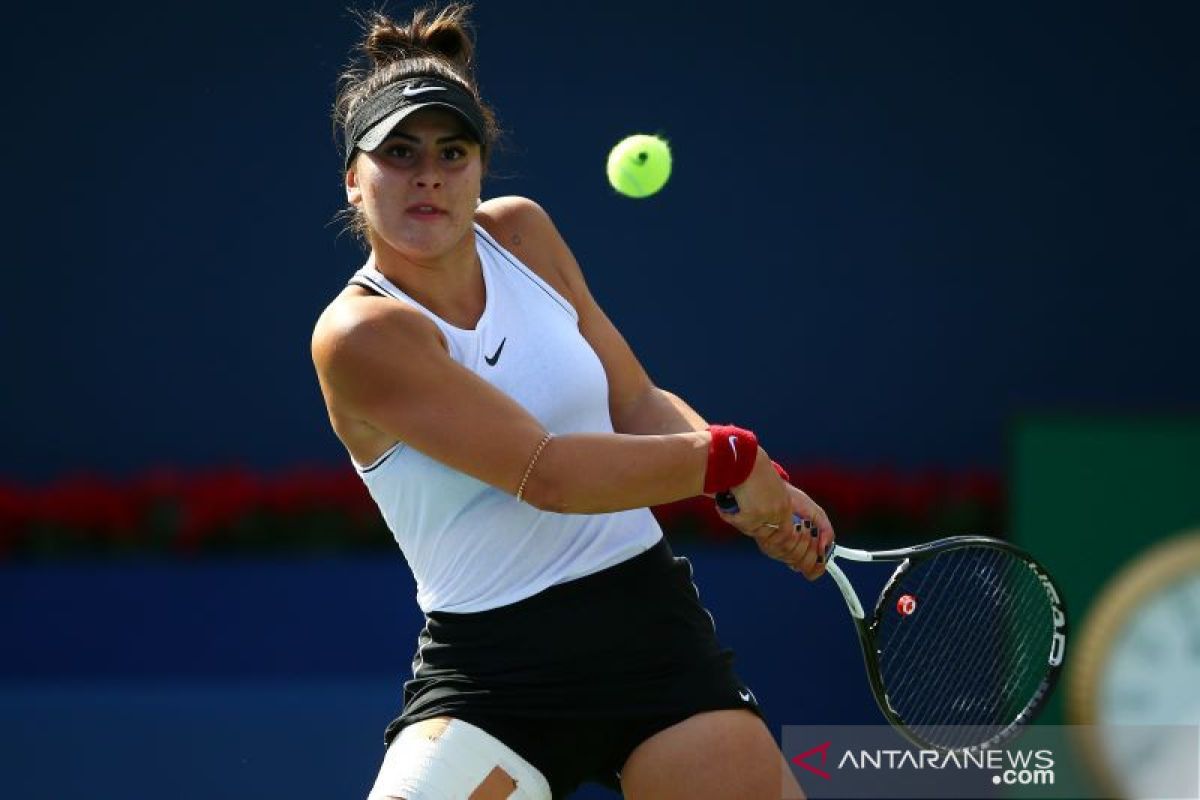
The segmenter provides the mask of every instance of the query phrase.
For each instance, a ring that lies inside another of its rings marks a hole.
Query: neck
[[[385,243],[373,243],[371,257],[376,268],[394,284],[423,306],[453,325],[468,329],[473,328],[482,314],[486,303],[486,291],[481,268],[475,245],[475,233],[472,227],[463,238],[449,251],[434,258],[420,259],[409,257],[393,249]]]

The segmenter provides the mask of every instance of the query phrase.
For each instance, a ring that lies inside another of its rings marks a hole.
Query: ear
[[[350,204],[356,207],[360,207],[362,202],[362,190],[357,181],[356,164],[352,163],[345,176],[345,186],[347,199]]]

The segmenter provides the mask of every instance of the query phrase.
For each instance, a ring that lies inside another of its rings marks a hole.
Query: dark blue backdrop
[[[399,558],[245,563],[225,562],[0,565],[0,782],[9,797],[38,800],[78,795],[125,800],[281,797],[305,798],[360,798],[365,796],[383,755],[382,728],[398,711],[421,618],[412,598],[416,587]],[[863,674],[857,641],[842,600],[831,581],[809,584],[744,542],[739,546],[677,547],[692,558],[703,601],[716,618],[718,637],[737,652],[737,668],[762,703],[775,736],[785,724],[882,724]],[[866,597],[873,597],[889,570],[851,567]],[[578,793],[578,800],[614,796],[595,787]]]
[[[999,467],[1007,419],[1025,410],[1196,411],[1200,406],[1195,313],[1200,257],[1197,5],[1190,3],[847,4],[585,3],[479,0],[481,84],[511,133],[485,194],[529,194],[551,210],[584,266],[596,294],[656,378],[711,417],[756,427],[771,450],[793,461]],[[345,462],[326,421],[307,353],[312,323],[362,257],[332,219],[343,198],[329,115],[336,75],[357,32],[342,3],[103,4],[64,0],[10,9],[4,26],[6,195],[4,292],[0,295],[0,477],[36,481],[87,468],[123,476],[163,463],[194,467],[240,463],[267,470],[300,462]],[[402,559],[376,561],[8,564],[0,570],[0,784],[22,796],[177,796],[360,796],[380,756],[378,729],[394,709],[418,621]],[[695,554],[702,595],[775,723],[876,721],[849,624],[830,583],[809,586],[741,545]],[[662,194],[641,202],[616,197],[603,181],[604,154],[621,136],[661,131],[675,147],[677,172]],[[758,311],[748,329],[728,330],[710,321],[709,310],[736,292]]]
[[[1023,409],[1189,410],[1200,405],[1196,352],[1198,68],[1194,3],[844,4],[613,4],[483,0],[477,9],[481,85],[512,135],[485,193],[533,195],[557,218],[599,297],[658,381],[688,397],[706,415],[757,427],[772,450],[795,458],[911,465],[1000,465],[1006,420]],[[0,402],[0,475],[36,480],[87,467],[121,474],[166,462],[191,466],[238,462],[261,468],[343,458],[326,422],[307,353],[312,321],[361,259],[354,242],[330,222],[343,197],[328,116],[336,74],[357,34],[341,3],[84,4],[25,4],[8,17],[6,277],[0,316],[6,359]],[[661,195],[643,202],[619,198],[603,181],[603,157],[616,139],[636,131],[662,131],[676,148],[676,174]],[[736,331],[708,321],[716,294],[738,293],[757,311],[752,324]]]

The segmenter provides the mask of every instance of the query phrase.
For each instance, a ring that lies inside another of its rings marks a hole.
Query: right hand
[[[746,481],[730,490],[738,503],[739,511],[731,515],[717,509],[721,518],[744,534],[754,539],[761,552],[772,558],[783,562],[793,569],[802,572],[811,580],[823,572],[823,565],[816,563],[816,553],[810,553],[817,543],[807,527],[797,528],[793,517],[794,505],[791,489],[777,474],[767,453],[760,447],[752,472]]]

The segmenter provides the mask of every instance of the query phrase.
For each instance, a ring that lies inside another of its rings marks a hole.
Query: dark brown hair
[[[355,48],[357,57],[340,76],[333,111],[335,134],[343,128],[349,115],[368,97],[393,82],[418,75],[433,75],[459,84],[472,94],[479,105],[486,123],[482,145],[485,172],[488,159],[501,133],[493,111],[482,101],[474,75],[474,38],[468,18],[471,6],[465,3],[452,2],[443,6],[426,6],[415,10],[407,23],[396,22],[381,11],[356,12],[365,34],[363,41]],[[339,215],[348,217],[348,227],[364,242],[367,230],[364,215],[351,206]],[[363,65],[361,56],[370,63]]]

